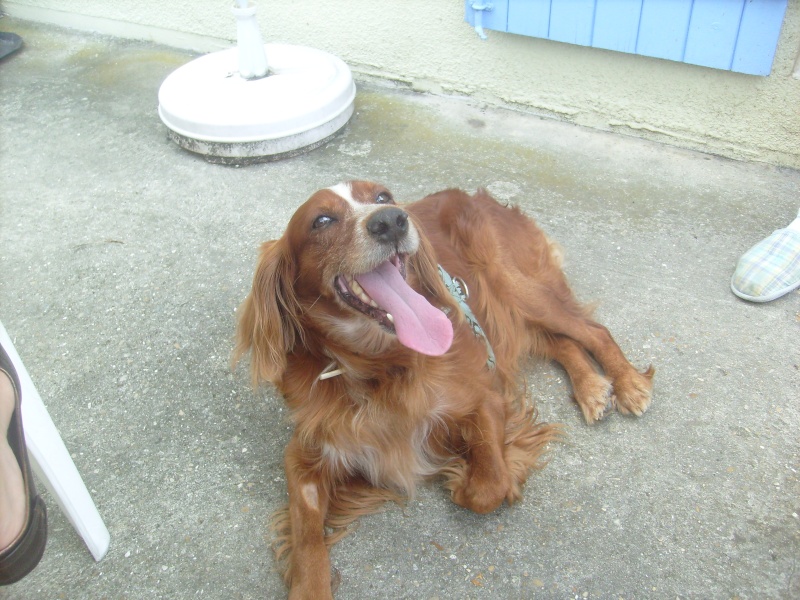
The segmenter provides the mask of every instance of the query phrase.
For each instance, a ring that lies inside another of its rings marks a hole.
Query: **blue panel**
[[[549,33],[550,15],[550,0],[509,0],[508,5],[508,32],[543,38],[548,38]]]
[[[553,0],[551,6],[549,39],[564,42],[589,46],[592,44],[592,35],[594,19],[594,0]]]
[[[757,75],[769,75],[789,0],[465,0],[466,20],[475,27],[479,14],[484,28],[588,46],[633,53]],[[491,4],[494,10],[477,12],[471,7],[476,4]]]
[[[770,75],[771,68],[780,31],[787,5],[787,0],[749,0],[745,5],[738,39],[731,67],[733,71],[757,75]]]
[[[683,59],[685,44],[692,6],[692,0],[643,0],[638,40],[636,52],[643,55],[680,61]]]
[[[597,0],[595,14],[593,40],[594,47],[631,53],[635,53],[642,5],[642,0]]]
[[[719,69],[729,69],[732,61],[744,5],[744,0],[695,0],[689,28],[684,57],[684,62]]]
[[[502,0],[498,1],[492,0],[465,0],[465,13],[467,22],[474,27],[477,21],[476,11],[471,7],[475,4],[491,4],[493,8],[487,11],[481,11],[482,26],[487,29],[499,31],[507,31],[508,0]]]

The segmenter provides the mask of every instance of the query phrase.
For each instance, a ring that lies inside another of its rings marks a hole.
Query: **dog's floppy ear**
[[[251,290],[239,309],[236,337],[236,345],[233,355],[234,366],[245,353],[251,352],[251,376],[254,387],[265,381],[277,383],[282,379],[286,366],[286,356],[293,348],[301,330],[298,317],[300,310],[292,285],[294,279],[292,265],[287,253],[284,238],[262,244]]]

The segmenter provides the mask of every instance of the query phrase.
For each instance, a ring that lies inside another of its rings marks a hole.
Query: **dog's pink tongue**
[[[355,277],[366,292],[382,309],[392,315],[398,339],[405,346],[426,355],[437,356],[444,354],[450,347],[453,337],[452,323],[444,313],[430,304],[426,299],[411,288],[402,277],[397,267],[390,262],[385,262],[373,271]]]

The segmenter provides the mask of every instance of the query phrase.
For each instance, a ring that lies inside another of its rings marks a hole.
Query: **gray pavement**
[[[763,305],[746,304],[729,293],[729,280],[737,258],[752,244],[793,219],[800,204],[800,173],[761,164],[741,163],[451,99],[423,95],[360,81],[355,115],[344,131],[323,148],[283,162],[235,168],[209,164],[171,144],[156,112],[158,86],[168,73],[191,58],[189,53],[5,19],[0,28],[22,34],[26,48],[0,63],[0,314],[111,531],[111,551],[96,564],[49,495],[51,535],[43,561],[29,577],[0,591],[0,599],[282,598],[286,592],[273,566],[267,517],[286,501],[282,451],[290,433],[285,409],[272,389],[251,392],[245,369],[229,370],[236,307],[249,289],[258,243],[279,236],[292,210],[315,190],[353,177],[381,181],[407,201],[446,187],[488,187],[499,199],[518,204],[566,248],[566,271],[579,298],[598,303],[597,315],[637,366],[657,366],[654,403],[641,419],[612,414],[592,428],[583,424],[562,370],[550,364],[531,365],[527,384],[544,420],[566,424],[569,441],[553,449],[549,466],[529,480],[524,501],[484,517],[454,506],[441,488],[431,484],[403,509],[394,506],[368,519],[333,549],[333,561],[341,575],[339,599],[392,598],[800,598],[800,293]]]

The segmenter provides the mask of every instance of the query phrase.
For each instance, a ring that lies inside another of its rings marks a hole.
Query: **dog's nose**
[[[368,220],[366,226],[369,233],[376,240],[383,243],[395,243],[401,240],[408,232],[408,213],[397,207],[388,207],[380,210],[371,215]]]

